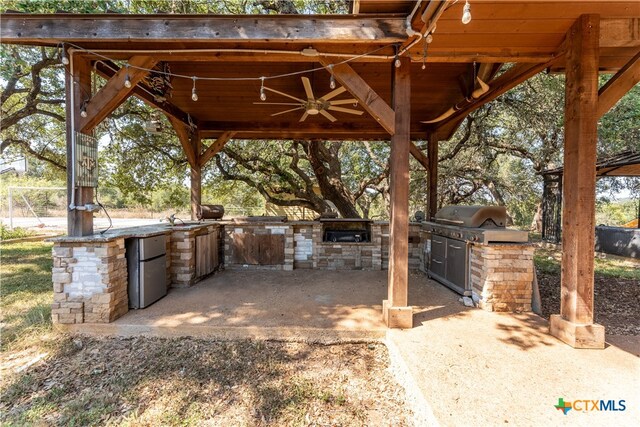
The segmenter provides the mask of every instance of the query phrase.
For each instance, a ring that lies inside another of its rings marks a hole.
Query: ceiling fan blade
[[[283,96],[293,99],[301,103],[305,103],[306,101],[303,100],[279,91],[274,89],[269,88],[265,86],[264,89]]]
[[[301,106],[296,108],[295,108],[279,112],[270,115],[273,116],[271,117],[287,113],[301,109],[305,108]]]
[[[301,122],[305,121],[308,116],[308,114],[305,110],[305,112],[299,121],[300,122]]]
[[[330,101],[329,104],[332,105],[354,104],[355,104],[359,103],[357,99],[346,99],[344,100],[340,100]]]
[[[313,90],[312,89],[309,78],[305,77],[301,77],[307,98],[310,100],[314,100]]]
[[[332,122],[335,122],[337,119],[332,115],[326,111],[324,110],[320,110],[319,112],[328,119]]]
[[[259,102],[253,102],[254,105],[290,105],[292,106],[297,105],[301,105],[298,103],[285,103],[269,102],[265,102],[261,101]]]
[[[338,95],[346,91],[346,89],[342,86],[328,93],[321,98],[319,98],[325,101],[328,101]]]
[[[334,111],[338,111],[346,113],[358,115],[362,115],[364,112],[365,111],[350,109],[341,107],[329,106],[328,109]]]

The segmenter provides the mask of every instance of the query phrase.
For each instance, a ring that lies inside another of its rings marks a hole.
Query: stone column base
[[[604,349],[605,345],[605,333],[604,326],[597,324],[582,324],[571,322],[561,317],[561,315],[551,315],[550,320],[550,334],[564,342],[575,348],[588,349]]]
[[[412,329],[413,325],[413,312],[411,306],[395,307],[389,306],[388,300],[383,300],[383,319],[388,328]]]

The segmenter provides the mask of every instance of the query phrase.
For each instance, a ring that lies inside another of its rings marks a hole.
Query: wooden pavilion
[[[604,328],[593,323],[595,167],[598,119],[640,80],[640,3],[636,1],[470,0],[472,19],[466,26],[461,22],[465,1],[401,1],[354,0],[351,15],[263,15],[259,16],[79,14],[38,15],[3,13],[0,34],[3,43],[62,46],[68,60],[67,103],[69,154],[75,133],[88,134],[129,96],[136,96],[166,114],[176,130],[191,168],[191,196],[193,212],[200,202],[201,169],[231,138],[278,139],[391,140],[391,200],[389,284],[386,318],[391,326],[407,311],[407,272],[409,156],[416,158],[429,172],[429,214],[435,214],[438,170],[438,141],[449,138],[469,113],[543,70],[566,73],[562,285],[561,313],[551,318],[551,333],[575,347],[602,347]],[[333,121],[304,105],[305,121],[297,114],[271,115],[283,109],[258,102],[265,85],[269,101],[287,102],[278,90],[304,102],[310,98],[299,78],[305,75],[316,93],[326,93],[332,76],[366,113],[359,115],[332,110]],[[68,218],[70,236],[82,236],[93,232],[92,212],[71,209]],[[156,93],[145,78],[156,70],[168,70],[173,74],[171,97]],[[69,176],[69,194],[75,194],[74,204],[80,206],[93,201],[92,187],[72,188]],[[92,96],[92,71],[108,79],[107,83]],[[605,86],[598,88],[599,72],[616,73]],[[427,153],[420,151],[411,140],[426,139],[429,143]],[[196,89],[198,101],[191,99]]]

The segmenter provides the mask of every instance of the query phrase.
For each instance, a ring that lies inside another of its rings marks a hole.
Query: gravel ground
[[[640,335],[640,281],[633,279],[626,279],[596,275],[594,293],[595,315],[595,321],[604,326],[607,334],[612,335]],[[552,314],[560,314],[560,274],[543,273],[538,271],[537,275],[540,290],[542,314],[546,319]]]
[[[372,425],[409,426],[411,414],[404,403],[404,392],[387,370],[389,360],[386,348],[381,344],[316,345],[262,341],[240,341],[224,342],[192,339],[114,338],[84,338],[63,338],[56,348],[40,362],[21,372],[3,376],[1,383],[0,418],[5,425],[200,425],[223,426],[262,425],[336,425],[349,426]]]

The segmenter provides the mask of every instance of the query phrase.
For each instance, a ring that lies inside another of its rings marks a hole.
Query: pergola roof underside
[[[3,15],[2,36],[11,43],[55,45],[67,41],[92,51],[99,50],[109,58],[125,60],[134,55],[147,55],[169,63],[172,72],[201,77],[249,77],[272,76],[320,67],[319,59],[296,53],[311,46],[321,53],[361,54],[385,47],[375,55],[394,55],[393,43],[406,43],[405,20],[415,5],[414,1],[384,1],[362,0],[358,2],[358,15],[327,16],[277,15],[230,16],[204,15],[129,15],[111,14],[89,15]],[[581,14],[593,13],[601,16],[600,69],[615,71],[628,62],[640,49],[640,3],[609,1],[523,1],[473,0],[472,5],[473,21],[466,26],[459,22],[464,2],[460,1],[448,8],[439,19],[428,53],[426,70],[420,70],[424,43],[417,43],[408,53],[414,63],[412,68],[411,131],[413,138],[424,138],[428,129],[434,130],[437,126],[420,124],[439,115],[468,96],[472,64],[545,63],[558,54],[568,30]],[[172,97],[167,100],[197,121],[203,137],[215,137],[226,131],[235,131],[237,138],[283,138],[388,139],[389,135],[368,113],[358,116],[335,112],[338,121],[332,124],[323,116],[311,116],[303,123],[298,122],[302,112],[294,112],[274,117],[269,116],[286,108],[252,104],[259,101],[260,81],[240,82],[197,82],[198,102],[191,101],[192,80],[174,78]],[[391,59],[361,58],[349,64],[382,99],[391,104]],[[266,80],[266,86],[305,99],[300,76]],[[323,70],[308,74],[317,97],[329,91],[329,73]],[[227,49],[287,50],[292,53],[231,52]],[[268,92],[268,102],[289,102],[286,98]],[[561,58],[550,68],[561,72],[565,66]],[[443,129],[449,134],[458,119]],[[194,49],[210,50],[206,52],[187,52]],[[352,98],[348,92],[339,99]]]

